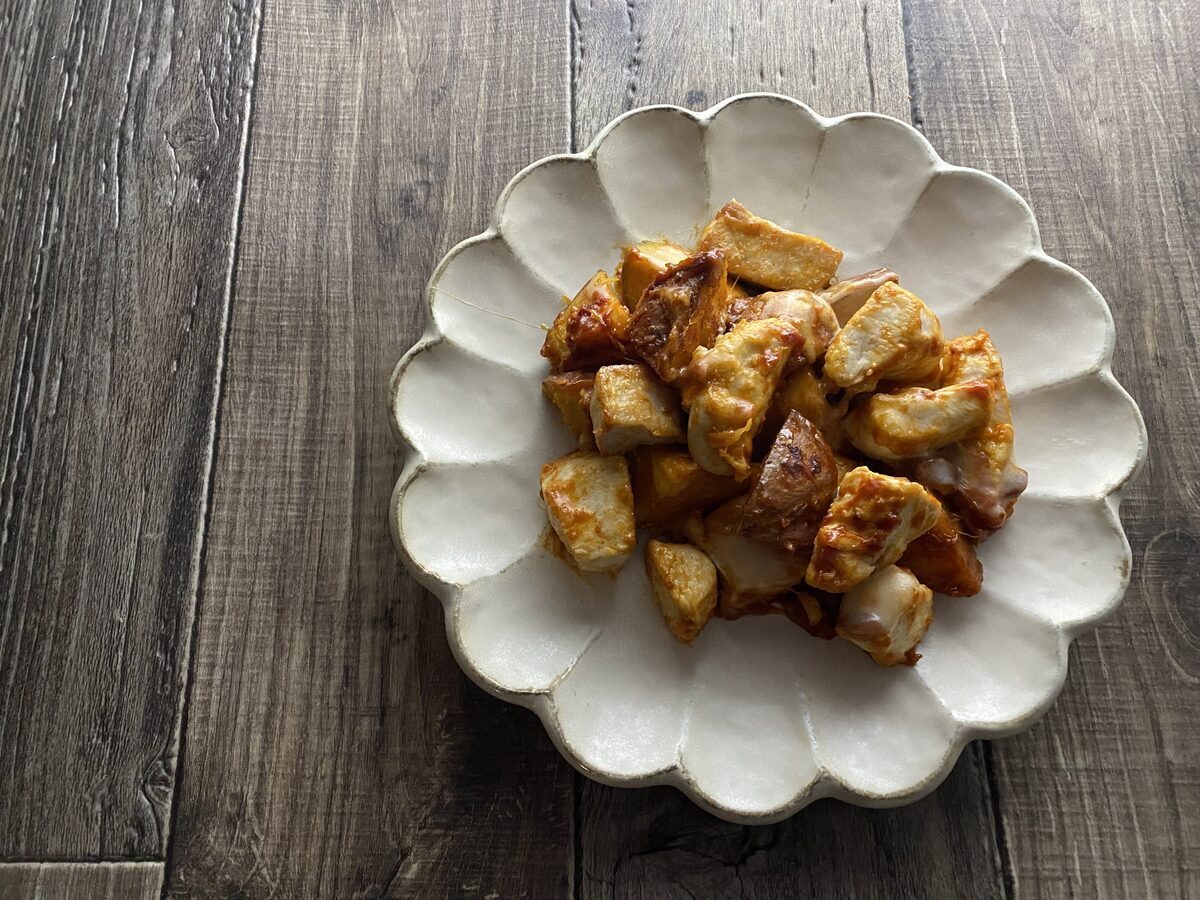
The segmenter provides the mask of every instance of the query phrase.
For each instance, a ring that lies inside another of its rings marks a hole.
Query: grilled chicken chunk
[[[691,255],[686,249],[670,241],[664,240],[648,240],[625,248],[616,274],[624,304],[631,310],[636,308],[646,288],[655,279]]]
[[[1010,406],[1003,376],[1002,362],[986,331],[981,330],[975,334],[958,338],[948,343],[941,378],[947,386],[985,380],[994,393],[994,404],[985,428],[943,451],[939,458],[920,463],[914,470],[914,476],[937,493],[944,495],[952,508],[960,517],[967,531],[978,539],[983,539],[998,530],[1012,513],[1017,500],[1027,485],[1027,473],[1015,464]]]
[[[754,436],[761,426],[768,406],[794,349],[801,344],[802,338],[792,325],[779,318],[738,323],[733,330],[719,337],[711,349],[696,356],[683,378],[683,402],[689,410],[687,445],[694,459],[706,470],[718,475],[732,475],[740,481],[748,477]]]
[[[595,443],[600,452],[606,455],[623,454],[640,445],[683,442],[685,438],[682,413],[677,393],[661,382],[646,365],[624,364],[601,367],[596,373],[590,401],[590,414]]]
[[[993,412],[994,398],[992,389],[986,381],[972,381],[935,390],[920,388],[904,389],[891,394],[874,393],[847,416],[844,422],[845,435],[856,448],[870,457],[889,462],[924,456],[936,450],[976,434],[987,424]]]
[[[579,448],[585,450],[595,448],[590,411],[591,393],[595,378],[591,373],[579,372],[567,372],[548,376],[542,381],[542,394],[558,408],[564,423],[577,440]]]
[[[625,339],[630,320],[629,314],[619,299],[607,273],[599,270],[558,315],[546,336],[540,355],[549,360],[553,373],[590,368],[626,360]]]
[[[730,328],[739,322],[771,318],[780,318],[792,324],[804,339],[801,351],[793,355],[793,364],[813,363],[824,355],[839,326],[834,312],[822,298],[805,289],[763,293],[732,305],[728,321]]]
[[[841,479],[836,497],[822,521],[815,540],[813,554],[807,570],[807,582],[815,588],[832,592],[845,592],[866,580],[875,570],[897,561],[911,541],[933,527],[941,512],[940,503],[922,487],[906,479],[875,473],[865,467],[858,467]]]
[[[832,307],[839,323],[844,325],[854,313],[858,311],[878,288],[888,282],[900,282],[897,274],[883,267],[839,280],[818,294]]]
[[[899,565],[911,570],[916,579],[938,593],[958,597],[974,596],[982,587],[983,572],[974,546],[960,531],[959,524],[950,513],[943,508],[934,526],[909,544],[899,561]]]
[[[631,555],[636,543],[636,532],[631,485],[626,460],[619,456],[605,457],[590,451],[578,451],[543,465],[540,476],[541,494],[551,525],[580,571],[605,571],[619,569]]]
[[[837,492],[837,468],[833,452],[819,430],[799,413],[792,412],[776,438],[754,482],[738,532],[756,540],[775,545],[788,552],[808,552],[823,518]]]
[[[686,644],[691,644],[713,614],[717,603],[717,571],[711,560],[700,550],[688,544],[672,544],[653,539],[646,544],[645,567],[655,596],[668,627],[677,639]]]
[[[692,516],[686,521],[685,532],[689,540],[704,551],[716,566],[720,575],[718,615],[724,618],[736,618],[747,613],[756,612],[793,586],[803,581],[808,554],[792,554],[740,535],[738,530],[745,513],[746,497],[738,497],[723,504],[706,517]]]
[[[708,252],[686,259],[656,278],[645,290],[631,318],[628,329],[628,343],[654,370],[661,379],[669,384],[677,380],[689,364],[696,349],[712,347],[726,320],[729,295],[725,258],[718,252]]]
[[[730,274],[773,290],[801,289],[813,291],[823,289],[833,276],[842,258],[842,253],[818,238],[788,231],[769,221],[756,216],[734,199],[723,207],[704,231],[699,246],[701,250],[719,250],[725,254]]]
[[[836,633],[869,653],[876,663],[883,666],[891,666],[901,663],[912,665],[921,657],[914,650],[932,622],[932,591],[921,583],[906,569],[890,564],[842,596]]]
[[[639,525],[650,525],[670,528],[680,524],[688,513],[716,505],[745,492],[745,485],[729,477],[717,476],[701,468],[685,449],[666,446],[639,447],[634,456],[632,472],[636,519]]]
[[[877,289],[832,340],[825,357],[824,375],[839,387],[861,392],[874,390],[881,380],[904,385],[923,380],[938,372],[943,348],[942,330],[938,319],[919,298],[889,281]]]

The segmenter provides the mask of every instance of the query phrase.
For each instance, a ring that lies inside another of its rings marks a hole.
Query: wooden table
[[[1200,512],[1195,343],[1200,331],[1199,16],[1188,0],[1071,3],[581,0],[123,2],[5,0],[0,12],[0,524],[0,897],[644,897],[1200,897]],[[384,517],[399,462],[384,415],[387,372],[423,328],[422,287],[445,249],[482,228],[504,182],[532,159],[582,146],[617,112],[663,100],[702,109],[733,93],[766,89],[792,94],[826,114],[872,109],[914,122],[948,160],[995,172],[1032,201],[1047,250],[1087,274],[1109,300],[1118,326],[1116,371],[1146,412],[1151,455],[1123,510],[1135,554],[1132,588],[1119,614],[1072,648],[1069,682],[1047,719],[1022,737],[969,747],[943,788],[910,808],[872,812],[824,800],[779,826],[746,828],[715,821],[669,789],[618,791],[583,780],[559,758],[535,718],[472,687],[449,656],[438,605],[400,569]]]

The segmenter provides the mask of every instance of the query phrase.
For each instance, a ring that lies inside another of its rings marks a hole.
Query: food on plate
[[[620,364],[601,367],[596,373],[590,399],[590,419],[596,447],[605,455],[623,454],[641,445],[679,442],[684,439],[683,418],[678,395],[656,377],[649,367],[643,364]]]
[[[867,651],[876,663],[887,667],[902,663],[914,664],[920,657],[915,648],[930,626],[933,617],[932,590],[918,581],[910,571],[894,564],[878,569],[866,580],[842,595],[837,624],[837,634]]]
[[[625,248],[617,270],[617,279],[625,305],[631,310],[636,308],[645,290],[653,280],[689,256],[689,251],[679,245],[667,240],[648,240]]]
[[[668,384],[677,381],[689,364],[696,349],[710,347],[721,331],[729,302],[729,288],[725,258],[717,253],[700,253],[684,260],[650,283],[629,320],[628,333],[629,346]]]
[[[898,560],[911,541],[933,527],[940,513],[940,504],[926,489],[904,478],[885,475],[861,466],[849,472],[839,483],[836,496],[826,512],[817,532],[807,572],[807,583],[819,589],[839,593],[846,592],[871,576],[873,572]]]
[[[645,562],[648,578],[665,620],[672,633],[682,642],[690,644],[711,617],[717,605],[717,573],[713,562],[700,550],[688,544],[674,544],[652,539],[646,545]]]
[[[666,529],[681,524],[688,513],[712,507],[745,492],[745,486],[731,477],[714,475],[701,467],[683,447],[659,446],[640,447],[633,455],[632,474],[636,520],[638,525],[651,525]]]
[[[630,314],[618,297],[608,274],[600,270],[566,305],[556,318],[548,332],[540,354],[549,360],[552,372],[575,370],[624,361],[628,358],[624,348],[625,337],[630,321]]]
[[[810,551],[818,529],[838,490],[838,475],[834,453],[818,428],[797,412],[792,412],[776,437],[753,484],[739,529],[741,534],[793,553]]]
[[[831,342],[825,355],[824,374],[838,387],[862,392],[874,390],[880,381],[885,381],[906,385],[928,378],[939,371],[943,350],[943,338],[939,320],[919,298],[892,282],[886,282],[874,292],[865,304],[853,314]]]
[[[730,331],[718,337],[710,350],[697,352],[683,379],[682,402],[689,410],[687,434],[688,450],[699,464],[713,474],[732,475],[739,481],[748,477],[754,437],[761,426],[774,391],[781,378],[793,349],[800,345],[803,339],[792,325],[780,318],[740,322]]]
[[[772,290],[802,289],[812,291],[820,290],[828,286],[842,258],[842,253],[818,238],[789,231],[765,219],[757,217],[735,199],[718,211],[701,236],[699,248],[705,251],[719,251],[726,256],[729,274]]]
[[[579,449],[595,449],[590,409],[592,388],[595,381],[594,373],[574,371],[548,375],[542,382],[542,394],[555,405],[569,431],[576,437]]]
[[[627,463],[623,456],[604,456],[594,451],[576,451],[542,466],[540,478],[541,496],[547,510],[551,526],[562,542],[573,563],[582,571],[603,571],[619,569],[631,555],[636,545],[636,530],[632,491]]]
[[[580,573],[615,572],[635,553],[639,526],[650,531],[642,559],[653,595],[672,635],[690,645],[711,619],[781,614],[816,637],[851,641],[882,666],[917,663],[919,643],[933,622],[933,594],[968,598],[981,592],[983,574],[976,547],[1010,518],[1028,477],[1014,462],[1012,421],[1000,356],[985,330],[946,341],[935,313],[886,267],[837,279],[842,254],[818,238],[789,231],[731,201],[719,210],[692,249],[660,238],[623,248],[615,276],[598,271],[557,316],[541,348],[551,367],[541,386],[580,448],[542,466],[541,496],[565,557]]]

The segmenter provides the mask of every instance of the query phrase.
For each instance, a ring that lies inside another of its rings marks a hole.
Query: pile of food
[[[842,253],[817,238],[785,230],[732,200],[715,215],[693,252],[665,240],[625,247],[614,278],[600,270],[558,314],[541,350],[551,367],[542,389],[578,440],[578,450],[542,466],[541,493],[561,556],[582,572],[616,571],[637,547],[637,527],[650,528],[644,566],[667,624],[678,639],[690,644],[710,618],[780,612],[816,636],[851,640],[881,665],[916,662],[916,646],[932,622],[933,592],[960,597],[978,593],[983,577],[975,546],[1004,525],[1027,481],[1013,460],[1013,428],[1000,358],[986,331],[945,341],[937,316],[887,269],[837,279]]]

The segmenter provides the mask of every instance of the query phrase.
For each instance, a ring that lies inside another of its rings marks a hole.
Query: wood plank
[[[883,884],[895,896],[998,896],[1002,888],[985,765],[979,747],[971,746],[944,786],[929,798],[908,808],[882,812],[822,801],[779,826],[747,827],[719,823],[671,790],[621,791],[581,781],[578,820],[580,852],[577,886],[578,897],[857,897],[879,895]],[[909,104],[901,12],[898,3],[764,4],[654,4],[580,1],[573,4],[576,145],[582,146],[615,114],[638,105],[667,101],[700,109],[744,90],[772,90],[796,96],[826,115],[870,109],[908,120]]]
[[[0,900],[152,900],[160,895],[165,864],[161,862],[85,863],[14,863],[0,864]]]
[[[473,895],[548,897],[564,894],[569,863],[571,775],[531,714],[493,700],[468,683],[450,656],[438,604],[403,574],[386,525],[386,507],[400,465],[385,413],[388,373],[422,327],[422,292],[433,266],[449,245],[481,229],[503,184],[519,167],[568,143],[568,37],[565,5],[473,1],[455,4],[279,4],[267,10],[231,330],[228,370],[184,752],[179,817],[169,860],[168,895],[342,897]]]
[[[224,4],[29,2],[5,4],[0,34],[0,504],[0,859],[150,858],[164,854],[212,441],[258,10],[255,2]]]
[[[1140,402],[1151,434],[1149,463],[1131,491],[1123,515],[1135,555],[1132,587],[1121,612],[1074,648],[1067,686],[1046,721],[1027,735],[994,744],[998,793],[1015,890],[1021,897],[1200,897],[1200,730],[1194,713],[1200,681],[1200,624],[1194,594],[1200,514],[1194,491],[1200,464],[1195,349],[1200,338],[1200,259],[1195,252],[1196,210],[1200,208],[1200,75],[1194,51],[1200,32],[1194,5],[1181,2],[1050,4],[1031,2],[942,4],[913,0],[910,15],[915,97],[927,135],[953,161],[986,169],[1009,181],[1033,203],[1046,249],[1085,273],[1110,301],[1117,324],[1116,374]]]

